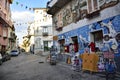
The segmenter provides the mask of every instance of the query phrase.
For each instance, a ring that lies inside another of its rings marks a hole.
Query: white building
[[[36,53],[39,53],[41,51],[47,51],[52,45],[53,40],[53,36],[52,33],[53,35],[52,30],[52,20],[51,15],[47,14],[46,10],[48,9],[44,8],[34,8],[34,21],[31,25],[29,29],[30,29],[30,34],[28,34],[32,36],[31,37],[30,41],[31,45],[32,45],[34,46],[30,49],[34,49],[35,54]]]

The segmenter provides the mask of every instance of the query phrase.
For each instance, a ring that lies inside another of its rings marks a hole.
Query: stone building
[[[14,33],[14,28],[13,30],[14,26],[12,25],[11,16],[10,4],[12,4],[13,0],[0,0],[0,49],[1,53],[3,53],[7,50],[5,49],[10,49],[11,47],[11,50],[13,46],[11,46],[12,42],[16,43],[15,39],[16,37],[16,35]]]

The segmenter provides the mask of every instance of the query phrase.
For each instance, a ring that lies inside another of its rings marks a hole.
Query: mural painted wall
[[[110,7],[115,5],[120,1],[118,0],[86,0],[88,1],[84,0],[72,0],[71,2],[66,5],[57,13],[53,16],[53,26],[57,29],[55,30],[59,30],[59,28],[66,26],[73,22],[76,22],[85,18],[89,18],[95,15],[94,13],[100,13],[100,11],[108,7]]]
[[[115,54],[116,52],[115,56],[120,56],[120,15],[118,15],[113,17],[97,22],[96,22],[92,24],[87,25],[71,31],[58,35],[58,40],[65,39],[65,44],[69,44],[70,40],[70,38],[76,36],[78,37],[79,49],[79,53],[83,53],[84,49],[86,48],[88,43],[92,41],[93,42],[95,42],[97,47],[101,47],[100,43],[101,44],[106,43],[110,46],[110,48],[114,49]]]

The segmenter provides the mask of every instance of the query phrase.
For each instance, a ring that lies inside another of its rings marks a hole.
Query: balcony
[[[57,26],[56,31],[62,31],[63,27],[58,27]]]
[[[7,35],[5,34],[3,34],[3,38],[6,39],[7,37]]]
[[[48,5],[46,6],[51,7],[54,5],[55,5],[55,3],[59,0],[52,0],[47,2]]]
[[[48,36],[48,32],[43,32],[42,35],[44,36]]]
[[[53,15],[57,12],[63,7],[67,4],[73,0],[52,0],[48,2],[47,5],[48,10],[47,13]]]
[[[13,37],[10,38],[12,39],[9,38],[10,41],[11,39],[11,42],[16,42],[17,35],[16,37],[15,33]]]
[[[8,0],[11,5],[13,1],[14,0]]]
[[[11,32],[10,31],[10,35],[9,40],[14,40],[15,38],[15,33]]]
[[[3,24],[7,24],[7,26],[12,26],[12,21],[11,20],[7,20],[7,15],[5,14],[9,13],[4,9],[2,8],[0,11],[0,22],[5,23]],[[1,8],[1,4],[0,6]]]
[[[91,13],[88,13],[86,16],[86,18],[90,18],[89,19],[100,15],[100,10],[97,10]]]

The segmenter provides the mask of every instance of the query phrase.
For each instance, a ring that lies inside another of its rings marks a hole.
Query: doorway
[[[49,49],[48,45],[48,41],[44,41],[44,51],[48,51]]]

